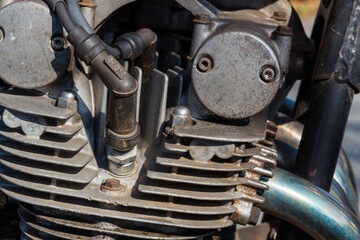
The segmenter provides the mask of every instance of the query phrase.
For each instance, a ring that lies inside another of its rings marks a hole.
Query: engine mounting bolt
[[[102,190],[115,191],[119,191],[123,189],[123,186],[121,185],[119,180],[115,179],[107,179],[102,183],[101,188]]]
[[[65,42],[63,38],[61,37],[54,37],[51,41],[51,45],[53,49],[53,50],[58,51],[63,49],[65,44]]]
[[[269,66],[264,66],[261,71],[260,76],[261,80],[265,82],[269,82],[275,79],[276,75],[276,73],[273,67]]]
[[[200,57],[198,61],[197,68],[199,72],[205,73],[211,71],[213,67],[213,62],[210,56],[202,56],[204,57]]]
[[[3,41],[4,37],[4,33],[2,29],[0,27],[0,42]]]
[[[272,18],[279,21],[285,21],[287,20],[287,16],[285,12],[281,11],[276,11],[272,14],[274,15],[270,18]]]

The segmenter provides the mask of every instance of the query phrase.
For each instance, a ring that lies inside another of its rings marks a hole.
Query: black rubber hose
[[[67,5],[67,9],[70,16],[76,25],[80,25],[81,26],[90,34],[95,34],[95,32],[93,29],[89,24],[83,15],[80,8],[79,1],[77,0],[66,0]]]
[[[89,34],[96,34],[94,30],[89,24],[83,15],[80,8],[79,1],[77,0],[66,0],[68,13],[75,24],[78,25],[82,26]],[[102,43],[108,53],[116,58],[120,58],[120,50],[116,48],[110,46],[104,42],[102,40]]]
[[[71,32],[76,26],[69,14],[64,3],[65,2],[60,1],[55,4],[55,8],[54,9],[62,24],[66,30],[67,32]]]

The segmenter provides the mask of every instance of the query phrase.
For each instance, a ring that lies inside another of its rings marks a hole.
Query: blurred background
[[[349,118],[348,123],[343,142],[343,146],[352,164],[353,169],[355,177],[357,182],[357,186],[360,186],[360,98],[356,95],[355,95]],[[318,7],[320,3],[320,0],[289,0],[298,13],[302,21],[306,33],[309,37],[311,34],[314,22]],[[298,80],[289,94],[288,98],[295,100],[296,98],[300,83]]]

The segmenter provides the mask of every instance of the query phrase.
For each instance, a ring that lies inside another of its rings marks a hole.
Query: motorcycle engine
[[[4,194],[19,201],[20,228],[24,239],[83,239],[97,238],[108,239],[129,238],[152,239],[197,239],[215,235],[234,224],[256,224],[261,211],[256,205],[266,200],[260,194],[267,190],[266,179],[270,178],[278,156],[273,141],[276,126],[268,120],[277,95],[287,87],[293,32],[289,24],[292,10],[288,1],[284,0],[247,3],[243,1],[164,0],[93,0],[80,2],[82,13],[106,45],[120,46],[123,55],[130,49],[140,45],[139,36],[150,40],[139,52],[120,60],[121,66],[113,56],[107,57],[95,64],[104,64],[122,80],[127,73],[135,80],[132,93],[114,94],[104,82],[108,77],[95,70],[97,66],[89,64],[93,60],[77,58],[82,49],[71,44],[72,33],[67,33],[56,15],[45,2],[37,0],[22,1],[3,1],[0,10],[0,76],[1,82],[0,103],[1,109],[0,142],[0,187]]]

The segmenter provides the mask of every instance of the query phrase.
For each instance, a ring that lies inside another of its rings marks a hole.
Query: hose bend
[[[82,26],[89,34],[96,34],[94,30],[85,18],[81,11],[80,5],[78,0],[66,0],[68,13],[75,24],[76,25]],[[103,45],[108,53],[116,58],[120,58],[120,53],[119,49],[112,47],[105,43],[106,42],[101,41]]]

